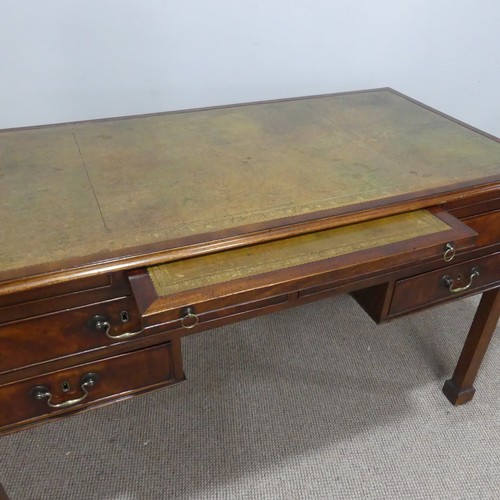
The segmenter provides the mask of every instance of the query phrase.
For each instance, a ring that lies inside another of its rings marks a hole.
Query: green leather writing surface
[[[443,231],[451,229],[446,223],[426,211],[421,210],[356,224],[252,246],[181,260],[158,266],[151,266],[148,270],[156,292],[159,297],[260,274],[327,259]]]
[[[396,196],[410,196],[423,190],[446,190],[455,184],[498,175],[500,170],[500,144],[420,106],[388,90],[373,91],[187,112],[0,132],[0,272],[67,259],[91,262],[94,255],[104,256],[138,246],[292,217],[369,202],[383,205],[384,200]]]

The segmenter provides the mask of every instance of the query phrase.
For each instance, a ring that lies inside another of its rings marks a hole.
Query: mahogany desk
[[[184,380],[180,341],[183,336],[338,293],[351,293],[377,323],[474,293],[485,292],[455,372],[444,388],[445,396],[457,405],[473,398],[473,382],[500,313],[500,141],[422,105],[388,88],[366,91],[171,113],[1,131],[0,141],[0,432],[9,432]]]

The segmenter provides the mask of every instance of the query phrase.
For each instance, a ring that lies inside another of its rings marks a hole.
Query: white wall
[[[389,86],[498,136],[500,132],[500,1],[490,0],[268,0],[0,0],[0,128],[132,114],[385,86]]]

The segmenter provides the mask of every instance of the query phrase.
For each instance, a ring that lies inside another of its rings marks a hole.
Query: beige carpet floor
[[[462,407],[452,407],[440,392],[443,382],[452,372],[477,303],[476,298],[459,301],[382,325],[374,325],[349,296],[341,296],[248,321],[185,339],[184,347],[186,383],[0,439],[0,478],[13,500],[43,499],[52,500],[90,499],[107,500],[176,499],[500,499],[500,339],[498,330],[477,381],[475,400]]]

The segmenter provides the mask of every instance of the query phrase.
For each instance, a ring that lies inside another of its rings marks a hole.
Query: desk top
[[[1,131],[0,142],[0,281],[76,268],[102,269],[105,262],[116,267],[156,263],[180,257],[172,250],[185,248],[184,256],[231,247],[402,212],[445,201],[469,186],[486,186],[500,182],[500,143],[494,138],[466,126],[389,89],[367,91],[188,111]],[[144,255],[156,256],[145,262]]]

